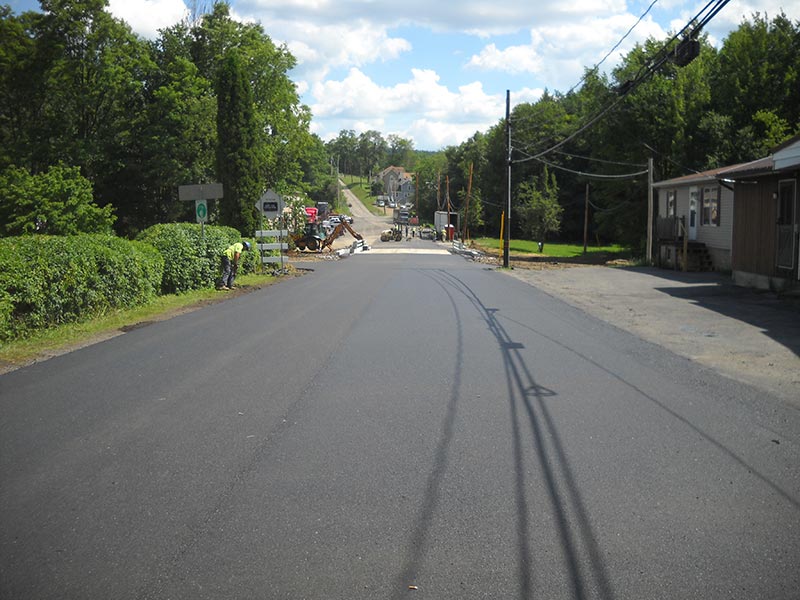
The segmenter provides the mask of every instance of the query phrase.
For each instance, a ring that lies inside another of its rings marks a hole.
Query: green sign
[[[196,215],[196,219],[198,223],[205,223],[208,215],[207,200],[195,200]]]

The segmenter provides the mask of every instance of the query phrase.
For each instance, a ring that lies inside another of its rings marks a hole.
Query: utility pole
[[[586,183],[585,200],[584,228],[584,246],[583,253],[586,254],[587,252],[588,238],[588,228],[589,206],[589,182]]]
[[[451,208],[449,192],[449,175],[446,175],[446,204],[447,218],[446,220],[447,224],[443,241],[447,242],[450,232],[450,218]]]
[[[467,243],[468,225],[468,215],[473,175],[473,164],[471,161],[469,172],[469,179],[467,192],[464,213],[464,219],[462,239],[462,243]]]
[[[415,210],[418,219],[419,217],[419,173],[415,173]]]
[[[507,148],[507,209],[504,226],[503,263],[504,268],[509,268],[509,263],[510,232],[511,214],[511,168],[512,164],[511,157],[511,138],[510,115],[510,90],[507,90],[506,103],[506,126]]]
[[[653,228],[653,215],[654,209],[653,205],[654,195],[653,180],[654,178],[653,173],[654,169],[652,155],[648,160],[648,210],[647,233],[646,261],[648,265],[652,265]]]

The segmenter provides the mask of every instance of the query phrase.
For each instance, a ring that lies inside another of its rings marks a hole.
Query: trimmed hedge
[[[107,235],[84,234],[73,236],[23,236],[0,239],[0,340],[8,340],[24,336],[35,330],[65,323],[81,321],[103,314],[112,309],[133,307],[147,302],[157,295],[162,279],[164,260],[159,252],[150,245]]]
[[[221,255],[228,246],[243,239],[241,235],[235,228],[220,226],[206,226],[203,233],[200,225],[191,223],[156,224],[140,233],[137,240],[150,244],[159,250],[164,258],[165,263],[161,290],[162,294],[180,293],[192,290],[213,287],[220,275],[220,265]],[[253,245],[253,251],[243,253],[239,268],[239,274],[253,273],[258,263],[258,253]]]

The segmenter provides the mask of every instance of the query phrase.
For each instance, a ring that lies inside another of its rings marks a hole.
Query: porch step
[[[689,242],[687,249],[688,262],[687,267],[687,271],[713,271],[714,267],[712,258],[705,244],[697,242]],[[678,263],[682,264],[683,249],[679,246],[677,249]]]

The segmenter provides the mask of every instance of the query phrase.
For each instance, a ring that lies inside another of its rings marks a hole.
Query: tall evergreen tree
[[[259,170],[255,140],[255,121],[252,89],[238,52],[234,49],[227,52],[219,68],[216,87],[218,104],[217,121],[217,166],[219,178],[224,185],[224,198],[221,203],[220,218],[222,224],[234,227],[244,235],[253,235],[257,224],[255,204],[263,191],[263,187],[257,177]]]

